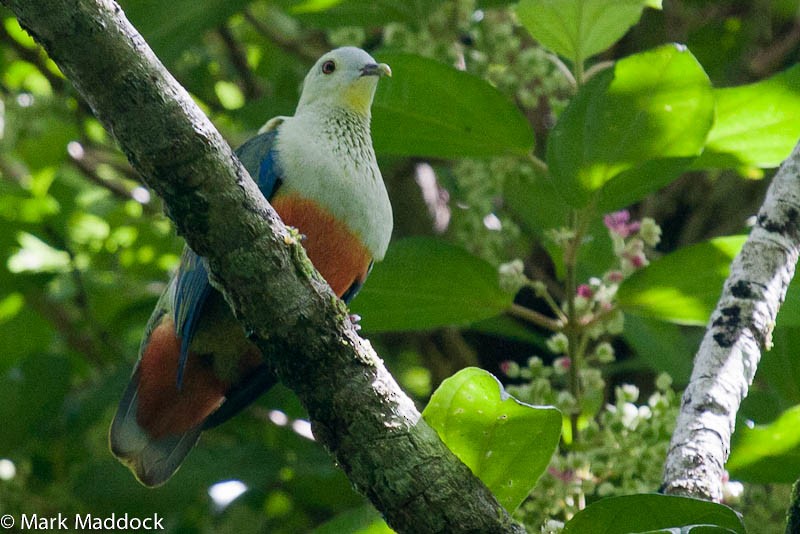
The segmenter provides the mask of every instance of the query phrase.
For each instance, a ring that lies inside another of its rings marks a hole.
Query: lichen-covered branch
[[[162,197],[179,231],[198,254],[207,257],[214,284],[220,289],[256,344],[270,357],[283,381],[297,393],[309,412],[316,438],[327,447],[358,489],[368,496],[394,529],[403,532],[523,532],[491,494],[442,443],[394,381],[368,343],[357,336],[344,307],[310,265],[301,246],[285,228],[214,127],[198,109],[184,89],[168,73],[113,0],[0,0],[15,12],[23,27],[42,45],[112,133],[144,181]]]
[[[663,487],[667,493],[693,496],[717,501],[721,500],[724,466],[730,451],[730,442],[738,409],[752,382],[763,350],[771,347],[771,335],[779,309],[794,273],[800,250],[800,144],[774,177],[757,218],[757,222],[741,251],[732,264],[731,270],[696,357],[690,382],[684,393],[681,409],[665,465]]]

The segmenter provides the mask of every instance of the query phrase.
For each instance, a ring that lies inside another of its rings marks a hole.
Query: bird
[[[285,224],[297,228],[308,257],[338,297],[347,303],[358,293],[375,262],[383,259],[391,237],[393,222],[390,200],[377,163],[370,132],[372,102],[380,77],[391,77],[391,69],[360,48],[341,47],[322,55],[306,75],[294,115],[274,117],[234,152]],[[155,487],[169,480],[198,441],[201,433],[230,419],[278,381],[259,350],[250,342],[219,291],[210,286],[206,261],[186,245],[178,267],[158,301],[145,328],[136,363],[109,430],[109,449],[145,486]]]

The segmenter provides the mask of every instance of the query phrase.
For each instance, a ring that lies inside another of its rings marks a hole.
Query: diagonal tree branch
[[[316,438],[329,449],[355,486],[369,498],[396,530],[403,532],[523,532],[484,485],[443,445],[390,375],[369,344],[357,335],[344,307],[309,263],[301,246],[280,221],[214,127],[165,69],[113,0],[0,0],[14,11],[21,23],[52,57],[118,141],[131,162],[150,187],[164,198],[169,214],[192,248],[208,260],[213,283],[220,289],[254,341],[274,363],[282,380],[297,393],[309,412]]]
[[[772,332],[778,311],[785,298],[800,252],[800,146],[799,144],[774,177],[757,218],[757,222],[741,251],[732,264],[731,271],[696,356],[690,382],[684,393],[681,408],[665,465],[663,488],[667,493],[688,495],[717,501],[721,500],[724,466],[730,451],[730,442],[738,409],[754,377],[763,349],[770,350]]]

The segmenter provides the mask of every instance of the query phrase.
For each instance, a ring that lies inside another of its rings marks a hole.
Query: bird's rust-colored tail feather
[[[175,333],[173,320],[166,316],[152,332],[122,400],[110,430],[110,444],[113,453],[132,470],[141,482],[149,486],[161,485],[178,469],[183,459],[198,440],[205,420],[223,401],[227,385],[214,376],[212,364],[194,355],[188,359],[184,381],[179,391],[176,380],[180,346],[180,341]]]

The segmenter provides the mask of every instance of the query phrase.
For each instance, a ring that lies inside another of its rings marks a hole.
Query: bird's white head
[[[301,97],[297,108],[298,112],[309,107],[341,108],[368,117],[378,80],[382,76],[391,76],[391,69],[384,63],[377,63],[375,59],[365,51],[354,47],[343,47],[331,51],[322,56],[311,69],[305,78]]]

